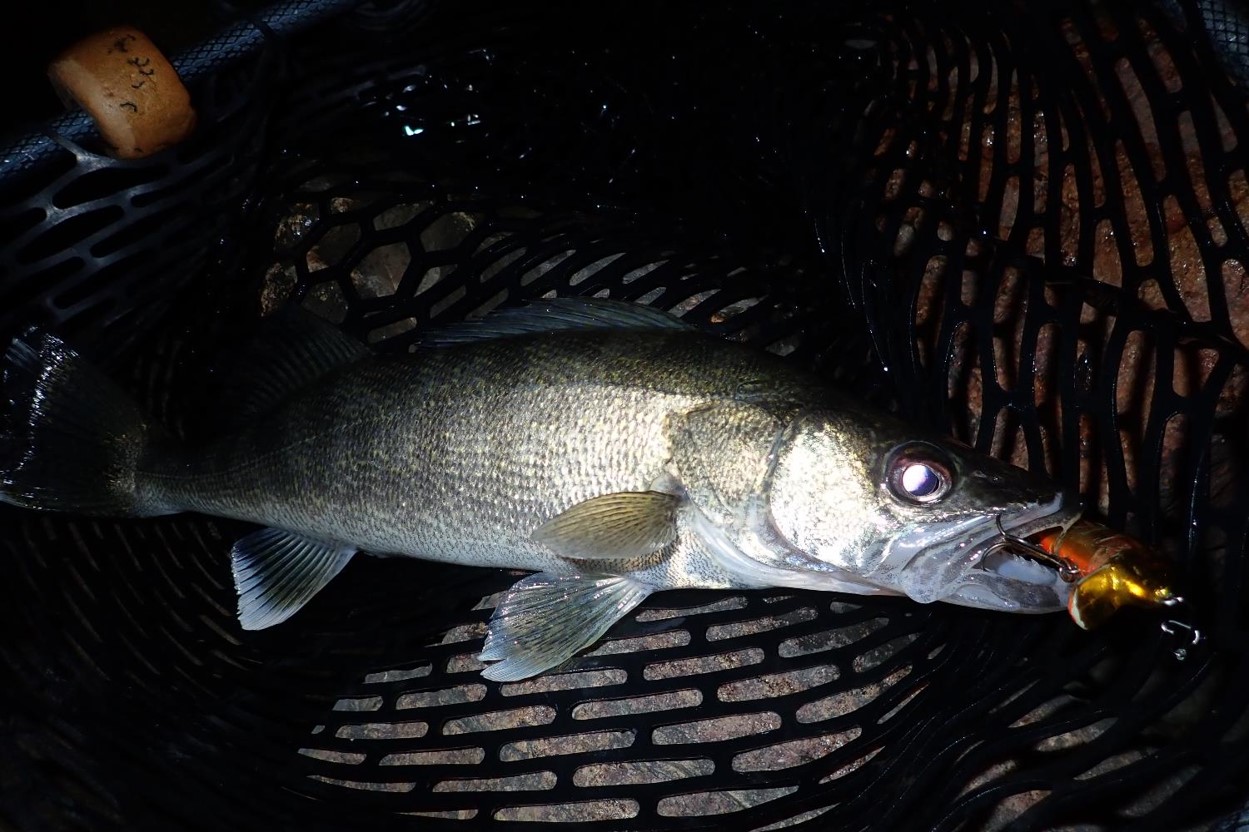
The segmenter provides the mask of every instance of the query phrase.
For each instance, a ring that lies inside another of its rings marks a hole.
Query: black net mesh
[[[182,149],[140,163],[105,160],[73,145],[3,183],[0,334],[48,322],[126,381],[164,421],[192,438],[211,429],[225,403],[201,389],[263,311],[299,302],[382,350],[406,350],[421,328],[551,292],[642,300],[811,368],[873,400],[1080,488],[1093,512],[1177,557],[1205,641],[1180,662],[1154,617],[1129,613],[1092,635],[1062,617],[1022,618],[892,600],[800,592],[660,593],[561,671],[519,684],[486,683],[476,659],[493,595],[517,576],[420,562],[360,558],[290,623],[258,634],[239,631],[226,551],[248,526],[194,516],[105,523],[4,511],[0,819],[20,829],[488,828],[556,821],[591,828],[1015,829],[1204,828],[1249,793],[1249,679],[1244,561],[1249,501],[1245,422],[1249,318],[1245,102],[1209,46],[1195,47],[1166,14],[1107,5],[1027,12],[1010,3],[962,16],[938,6],[661,8],[649,5],[433,8],[379,3],[288,40],[274,34],[197,88],[206,127]]]

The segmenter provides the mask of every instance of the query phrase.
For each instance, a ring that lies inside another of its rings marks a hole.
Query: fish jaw
[[[973,516],[940,524],[945,528],[925,529],[923,534],[905,536],[892,542],[884,564],[905,563],[893,578],[898,588],[911,598],[922,603],[938,601],[976,608],[1018,613],[1043,613],[1065,609],[1072,588],[1055,568],[995,547],[1002,542],[1002,531],[1016,537],[1026,538],[1046,529],[1070,527],[1080,515],[1080,508],[1061,493],[1048,501],[1017,511],[1011,515]]]

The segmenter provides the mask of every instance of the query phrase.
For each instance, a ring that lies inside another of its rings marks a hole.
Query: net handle
[[[188,85],[217,73],[239,60],[258,52],[271,42],[284,42],[303,31],[365,5],[367,0],[284,0],[237,20],[219,32],[173,57],[171,62],[178,76]],[[0,145],[0,182],[7,182],[35,171],[50,163],[66,143],[81,146],[100,136],[92,118],[80,108],[53,118],[40,127]]]

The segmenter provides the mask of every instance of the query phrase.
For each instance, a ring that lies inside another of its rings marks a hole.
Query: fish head
[[[919,602],[943,601],[971,607],[1018,612],[1044,612],[1064,608],[1071,590],[1057,568],[1017,555],[1004,546],[1005,534],[1025,539],[1048,529],[1069,527],[1078,517],[1080,506],[1058,486],[949,439],[919,435],[913,428],[891,418],[840,408],[802,412],[777,439],[762,499],[766,525],[776,544],[786,550],[789,567],[839,571],[884,592],[903,594]]]

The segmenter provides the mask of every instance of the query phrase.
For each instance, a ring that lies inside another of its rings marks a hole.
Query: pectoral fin
[[[238,615],[243,630],[260,630],[280,623],[295,613],[340,572],[357,550],[339,543],[314,539],[279,529],[265,528],[246,536],[235,544],[231,553],[234,582],[239,595]]]
[[[547,546],[563,557],[578,559],[627,559],[647,555],[672,543],[677,537],[677,512],[681,498],[668,494],[648,491],[613,493],[594,498],[575,505],[539,527],[531,536],[534,541]]]
[[[494,663],[482,671],[485,678],[502,682],[516,681],[533,676],[558,665],[597,640],[614,624],[640,603],[651,592],[651,588],[627,576],[583,575],[558,576],[539,572],[520,581],[509,590],[494,612],[480,660]]]

